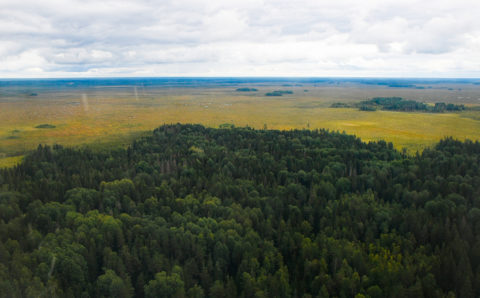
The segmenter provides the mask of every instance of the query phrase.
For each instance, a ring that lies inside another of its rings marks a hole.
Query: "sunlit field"
[[[480,86],[473,84],[444,84],[425,89],[403,88],[391,88],[383,86],[347,83],[337,84],[301,84],[292,85],[276,83],[266,84],[257,83],[225,86],[165,87],[135,85],[81,88],[69,90],[65,88],[46,88],[37,90],[34,86],[18,88],[0,87],[0,167],[11,166],[17,163],[26,152],[35,148],[40,144],[84,145],[98,147],[127,144],[136,137],[165,123],[198,123],[214,128],[224,123],[231,123],[237,126],[247,126],[259,129],[313,129],[322,128],[354,134],[365,141],[385,139],[399,149],[405,148],[411,153],[424,149],[445,136],[452,136],[462,140],[468,138],[474,140],[480,139],[480,111],[468,111],[453,113],[414,113],[381,111],[365,112],[354,109],[336,109],[328,107],[334,102],[354,102],[377,96],[398,96],[430,103],[441,101],[459,103],[475,107],[480,103]],[[294,93],[281,96],[264,96],[274,90],[290,90]],[[234,90],[238,87],[254,86],[258,91],[253,92],[239,92]],[[50,124],[45,128],[35,128],[43,124]]]

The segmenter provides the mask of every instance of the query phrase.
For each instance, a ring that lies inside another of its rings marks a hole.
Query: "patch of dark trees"
[[[217,129],[178,124],[163,126],[125,148],[117,147],[96,151],[86,148],[40,146],[15,167],[0,170],[0,290],[3,297],[465,297],[480,297],[480,143],[445,138],[433,147],[411,156],[395,150],[392,144],[382,141],[365,143],[354,136],[323,130],[301,130],[283,131],[228,127]]]
[[[237,88],[236,91],[239,92],[254,92],[259,91],[255,88],[249,88],[246,87],[242,88]]]
[[[264,95],[267,96],[283,96],[285,94],[293,94],[293,91],[289,90],[274,90],[276,91],[269,92]]]
[[[440,113],[447,112],[465,111],[466,107],[462,104],[458,105],[458,104],[438,102],[433,105],[434,106],[413,100],[407,100],[400,97],[376,97],[369,100],[359,102],[359,103],[350,104],[338,102],[331,105],[332,108],[350,108],[355,107],[362,111],[370,111],[383,110],[394,111],[415,112],[413,111],[422,112]]]

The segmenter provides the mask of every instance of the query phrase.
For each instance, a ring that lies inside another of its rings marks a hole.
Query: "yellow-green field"
[[[438,114],[377,111],[373,112],[362,112],[355,109],[337,109],[329,108],[331,103],[337,101],[348,102],[360,100],[370,96],[402,96],[401,92],[418,92],[408,98],[437,98],[431,92],[444,92],[440,90],[401,90],[396,93],[387,88],[340,88],[307,86],[282,88],[293,90],[295,94],[279,97],[266,97],[262,95],[267,91],[278,90],[282,87],[258,87],[259,91],[254,93],[235,92],[233,88],[209,88],[146,90],[92,91],[74,94],[51,93],[38,98],[23,98],[19,100],[0,100],[0,167],[11,166],[17,163],[27,151],[35,148],[40,144],[50,144],[104,146],[119,144],[127,144],[140,134],[166,123],[200,123],[207,126],[216,127],[223,123],[262,128],[266,125],[269,129],[316,128],[326,128],[354,134],[366,141],[383,139],[392,142],[397,149],[405,148],[410,152],[415,152],[433,144],[445,136],[452,136],[462,140],[466,138],[475,140],[480,139],[480,111]],[[34,128],[40,124],[55,124],[56,128]],[[455,93],[445,91],[446,95],[459,96]]]

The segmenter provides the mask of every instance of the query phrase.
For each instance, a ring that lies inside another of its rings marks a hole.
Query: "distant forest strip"
[[[293,94],[293,91],[289,90],[276,90],[271,92],[265,93],[265,96],[283,96],[285,94]]]
[[[37,128],[45,128],[43,129],[48,128],[56,128],[56,127],[55,125],[47,124],[41,124],[34,127]]]
[[[255,92],[259,90],[255,88],[242,87],[244,88],[237,88],[236,91],[239,92]]]
[[[439,102],[432,106],[424,103],[412,100],[407,100],[400,97],[376,97],[369,100],[359,102],[359,103],[350,104],[338,102],[331,105],[332,108],[357,108],[362,111],[374,111],[378,110],[399,111],[409,112],[413,111],[437,113],[461,111],[467,108],[462,104],[459,105],[450,103]]]
[[[325,130],[302,130],[282,131],[239,128],[227,124],[220,129],[178,124],[159,127],[146,137],[138,139],[127,148],[117,147],[102,151],[80,148],[40,146],[15,167],[0,170],[0,296],[9,297],[450,297],[480,297],[480,143],[446,138],[433,147],[413,156],[395,150],[392,144],[382,141],[365,143],[354,136]]]

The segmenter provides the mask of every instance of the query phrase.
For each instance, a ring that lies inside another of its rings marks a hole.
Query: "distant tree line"
[[[428,105],[424,103],[412,100],[406,100],[400,97],[376,97],[369,100],[358,102],[360,103],[349,104],[338,102],[331,105],[332,108],[350,108],[355,107],[362,111],[376,111],[377,109],[393,111],[400,111],[411,112],[415,111],[426,112],[439,113],[448,112],[461,111],[466,109],[463,104],[458,105],[456,104],[440,102],[434,104],[434,106]]]
[[[0,296],[7,297],[448,297],[480,297],[480,143],[446,138],[432,148],[412,156],[401,153],[384,141],[365,143],[353,136],[325,130],[301,130],[283,131],[228,127],[224,129],[205,128],[199,125],[164,125],[125,148],[114,148],[104,151],[58,146],[40,146],[18,166],[0,171]]]
[[[239,92],[252,92],[259,91],[255,88],[249,88],[243,87],[245,88],[237,88],[236,91]]]
[[[293,94],[293,91],[289,90],[276,90],[271,92],[265,93],[265,96],[283,96],[285,94]]]
[[[36,128],[40,128],[45,129],[56,128],[56,126],[55,125],[47,124],[41,124],[34,127]]]

